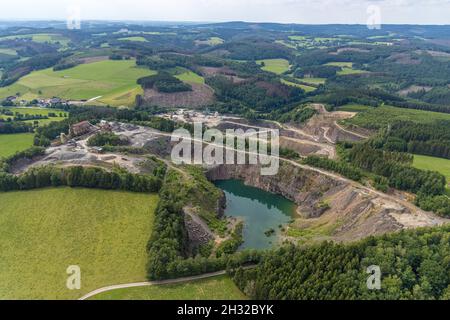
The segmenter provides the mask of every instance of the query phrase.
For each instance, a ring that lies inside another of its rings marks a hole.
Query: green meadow
[[[5,40],[25,39],[29,39],[35,42],[42,43],[48,42],[49,43],[59,43],[63,46],[67,46],[70,41],[69,39],[59,34],[48,34],[42,33],[44,34],[33,34],[19,35],[15,35],[2,37],[1,36],[0,41]]]
[[[442,173],[447,179],[448,183],[450,183],[450,160],[441,158],[427,156],[419,155],[414,155],[414,157],[413,166],[419,169],[435,171]]]
[[[5,109],[12,111],[14,114],[18,113],[22,115],[36,115],[47,116],[51,113],[55,113],[58,117],[49,117],[48,119],[30,120],[24,121],[30,123],[34,123],[34,121],[38,121],[39,125],[44,125],[54,121],[61,121],[67,118],[63,115],[68,115],[67,111],[56,109],[39,108],[33,107],[0,107],[0,110]],[[4,115],[0,114],[0,119],[4,119],[6,120],[15,118],[12,116]]]
[[[304,85],[295,83],[293,82],[288,81],[284,79],[281,79],[281,82],[284,84],[291,86],[297,87],[303,89],[306,93],[311,92],[317,89],[314,87]]]
[[[325,83],[327,79],[325,78],[300,78],[297,80],[299,80],[306,83],[314,85],[318,85],[323,84]]]
[[[178,67],[173,69],[172,68],[171,72],[175,77],[184,82],[189,83],[199,84],[203,84],[205,83],[205,79],[201,76],[196,73],[195,73],[188,69],[180,67]]]
[[[224,43],[225,42],[222,38],[218,37],[211,37],[206,40],[200,40],[196,41],[196,43],[201,44],[205,44],[211,46],[216,46]]]
[[[29,148],[33,145],[34,135],[31,133],[19,133],[17,134],[0,134],[0,157],[7,157],[13,155],[17,152],[22,151]]]
[[[220,276],[212,278],[194,281],[185,283],[165,285],[140,287],[121,289],[105,292],[93,297],[92,300],[241,300],[246,299],[245,295],[240,291],[228,276]]]
[[[338,70],[337,75],[348,75],[361,74],[368,73],[367,71],[363,70],[356,69],[344,67],[339,72]]]
[[[307,39],[305,36],[289,36],[289,39],[293,41],[303,41]]]
[[[266,64],[262,67],[262,70],[278,74],[282,74],[290,69],[290,65],[288,60],[284,59],[267,59],[263,60],[258,60],[257,63],[261,65],[262,63]]]
[[[0,260],[0,299],[76,299],[97,288],[115,284],[145,281],[147,257],[146,246],[151,234],[155,210],[158,200],[158,195],[87,189],[49,188],[38,190],[0,193],[0,245],[2,258]],[[81,290],[69,290],[66,286],[68,275],[66,271],[71,264],[81,268]]]
[[[137,67],[134,60],[125,60],[121,61],[111,60],[102,61],[79,65],[73,68],[54,72],[51,68],[34,72],[21,78],[15,83],[11,85],[0,89],[0,99],[20,92],[20,98],[28,101],[38,98],[45,98],[58,97],[70,100],[88,100],[97,98],[89,104],[120,106],[122,105],[131,106],[134,102],[136,94],[141,93],[141,88],[136,83],[137,79],[144,76],[155,74],[154,71],[143,68]]]
[[[7,48],[0,48],[0,54],[10,55],[13,56],[17,56],[17,52],[15,50]]]
[[[149,41],[145,38],[141,36],[136,36],[132,37],[126,37],[118,39],[118,40],[123,41],[141,42],[147,42]]]
[[[339,75],[347,75],[358,74],[367,73],[367,71],[356,69],[353,68],[353,63],[351,62],[331,62],[324,65],[330,66],[334,66],[339,67],[342,69],[336,73]]]
[[[212,46],[219,45],[224,43],[224,40],[222,38],[218,37],[212,37],[208,39],[208,44]]]
[[[353,67],[353,63],[351,62],[331,62],[324,65],[330,66],[334,66],[344,68],[344,67],[348,68],[352,68]]]

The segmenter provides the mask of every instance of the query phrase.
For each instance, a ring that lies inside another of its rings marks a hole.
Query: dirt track
[[[97,289],[85,295],[77,300],[86,300],[98,294],[115,290],[120,289],[139,287],[151,286],[158,285],[164,285],[181,283],[210,278],[226,274],[226,271],[220,271],[218,272],[205,274],[203,275],[174,279],[158,281],[140,282],[124,284],[113,285]]]

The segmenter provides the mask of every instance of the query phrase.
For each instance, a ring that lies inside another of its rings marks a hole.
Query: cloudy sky
[[[204,22],[233,21],[272,22],[317,24],[324,23],[360,23],[365,24],[369,18],[367,11],[369,7],[375,5],[381,9],[381,23],[440,24],[450,24],[450,0],[0,0],[0,20],[29,19],[51,19],[64,20],[68,15],[69,8],[76,6],[80,8],[82,19],[119,20],[187,21],[200,21]]]

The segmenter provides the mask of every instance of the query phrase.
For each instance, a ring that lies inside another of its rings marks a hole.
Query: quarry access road
[[[86,300],[98,294],[107,292],[119,289],[123,289],[130,288],[151,286],[160,285],[165,285],[182,283],[211,278],[214,277],[227,274],[225,270],[216,272],[204,274],[203,275],[186,277],[174,279],[165,280],[157,281],[137,282],[133,283],[121,284],[108,286],[97,289],[86,294],[77,300]]]
[[[354,188],[379,197],[390,202],[397,204],[409,209],[411,213],[416,216],[420,216],[430,218],[438,224],[448,223],[450,220],[439,217],[431,213],[424,211],[408,201],[395,196],[390,195],[363,185],[360,183],[344,177],[338,174],[327,171],[322,169],[299,163],[300,162],[277,156],[268,156],[290,164],[296,167],[315,172],[349,184],[354,187]],[[244,152],[233,148],[192,138],[191,139],[192,141],[224,148],[226,150],[233,150],[237,152]],[[171,136],[171,134],[162,132],[156,133],[156,135],[167,136]],[[256,152],[244,151],[248,154],[255,155],[260,155]]]

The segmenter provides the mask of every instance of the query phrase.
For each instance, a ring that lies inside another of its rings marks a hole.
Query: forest
[[[253,299],[264,300],[369,300],[450,300],[450,266],[448,262],[450,234],[449,226],[442,228],[410,230],[378,237],[372,237],[356,243],[344,245],[327,242],[317,245],[305,247],[298,247],[291,245],[272,251],[264,256],[257,268],[248,270],[240,269],[232,273],[235,282],[243,292]],[[370,290],[367,286],[368,275],[367,268],[373,265],[379,266],[381,271],[381,290]]]
[[[175,77],[165,72],[160,72],[156,75],[150,76],[138,79],[137,83],[145,89],[155,88],[159,92],[171,93],[178,92],[191,91],[192,87],[188,84],[181,81]]]

